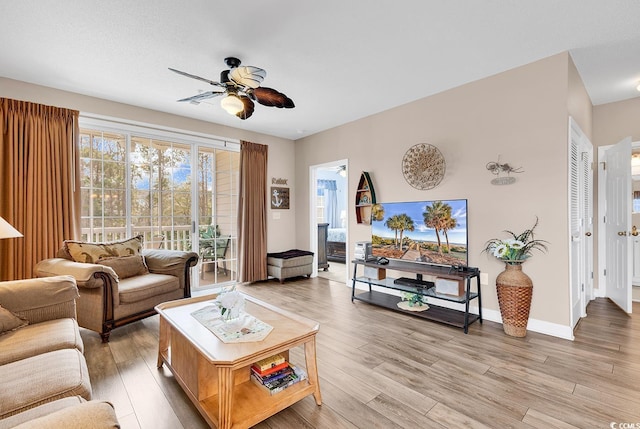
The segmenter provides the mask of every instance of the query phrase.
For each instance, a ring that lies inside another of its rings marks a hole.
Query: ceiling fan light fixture
[[[180,75],[205,82],[215,87],[215,90],[203,92],[193,96],[176,100],[180,102],[188,102],[197,104],[206,99],[217,97],[221,97],[220,106],[230,114],[236,116],[242,120],[246,120],[253,115],[256,101],[265,106],[290,109],[295,107],[294,102],[284,94],[274,89],[260,86],[266,75],[266,70],[253,66],[240,66],[240,60],[234,57],[229,57],[224,59],[229,69],[221,72],[219,83],[202,77],[171,68],[169,70]]]
[[[242,100],[235,95],[230,93],[225,97],[221,101],[221,107],[225,110],[231,115],[235,115],[240,112],[243,111],[244,107]]]

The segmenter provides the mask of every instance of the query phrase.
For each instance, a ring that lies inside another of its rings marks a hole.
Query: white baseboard
[[[527,330],[568,340],[574,341],[573,329],[569,326],[562,325],[545,321],[530,318],[527,325]],[[428,302],[433,302],[434,305],[464,311],[464,304],[460,304],[448,301],[439,300],[429,297]],[[502,319],[499,310],[495,310],[483,308],[483,320],[487,320],[502,324]],[[402,295],[399,291],[392,290],[384,288],[378,288],[374,286],[373,289],[378,291],[395,295]],[[478,314],[478,305],[473,306],[473,301],[469,309],[470,313]],[[357,289],[368,289],[367,285],[363,284],[364,287],[360,288],[357,282]]]
[[[527,325],[527,330],[564,339],[574,341],[573,330],[568,326],[562,325],[540,320],[529,318]],[[483,311],[483,319],[492,321],[498,323],[502,323],[502,319],[499,311],[484,308]],[[478,308],[476,307],[470,307],[470,311],[471,311],[477,314]]]

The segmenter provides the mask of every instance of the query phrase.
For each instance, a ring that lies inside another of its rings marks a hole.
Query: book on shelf
[[[281,363],[281,364],[273,366],[263,371],[255,364],[251,366],[251,370],[255,372],[259,375],[261,376],[265,376],[289,367],[289,363],[285,361]]]
[[[303,369],[292,365],[291,369],[292,371],[283,377],[276,380],[264,382],[255,372],[252,372],[251,377],[252,382],[270,395],[274,395],[299,382],[307,379],[307,374]]]
[[[274,372],[268,373],[270,374],[263,375],[257,372],[252,368],[252,375],[259,381],[263,384],[275,381],[285,377],[288,375],[293,373],[293,369],[287,363],[286,367]]]
[[[281,364],[285,363],[285,358],[281,354],[277,354],[254,363],[253,366],[255,366],[259,371],[263,373],[268,370]]]

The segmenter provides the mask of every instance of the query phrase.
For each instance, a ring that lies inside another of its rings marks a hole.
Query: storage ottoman
[[[287,251],[267,254],[267,269],[268,275],[279,279],[280,283],[284,283],[284,279],[299,276],[310,276],[312,273],[314,253],[309,251],[294,249]]]

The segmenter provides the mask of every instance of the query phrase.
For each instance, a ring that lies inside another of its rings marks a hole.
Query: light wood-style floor
[[[318,428],[609,428],[611,423],[640,423],[640,305],[634,304],[635,315],[629,318],[606,299],[598,299],[589,305],[587,318],[580,322],[573,342],[530,332],[522,339],[505,336],[500,325],[490,322],[474,323],[467,336],[459,329],[430,322],[350,300],[350,289],[336,282],[315,278],[280,283],[271,281],[241,288],[245,292],[284,308],[303,314],[320,322],[317,354],[323,405],[318,407],[311,396],[256,426],[261,429]],[[158,317],[154,317],[112,331],[110,344],[102,345],[97,334],[83,330],[82,335],[95,398],[111,400],[124,429],[205,428],[206,424],[168,371],[156,369]],[[302,350],[291,353],[293,363],[303,363]]]
[[[329,266],[326,272],[320,268],[318,271],[318,276],[325,279],[335,281],[343,284],[347,281],[346,270],[346,265],[345,263],[329,261]]]

